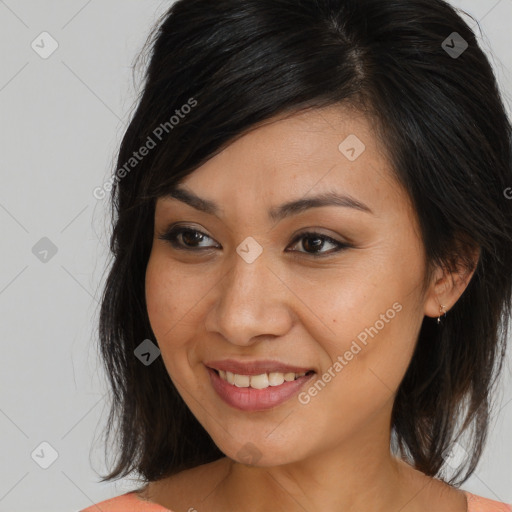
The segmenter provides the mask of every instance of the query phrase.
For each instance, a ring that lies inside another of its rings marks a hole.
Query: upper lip
[[[209,361],[204,363],[204,365],[213,369],[226,371],[241,375],[259,375],[265,373],[277,372],[284,373],[306,373],[309,371],[313,371],[312,368],[308,368],[290,365],[274,360],[262,360],[243,362],[232,359],[225,359],[223,360]]]

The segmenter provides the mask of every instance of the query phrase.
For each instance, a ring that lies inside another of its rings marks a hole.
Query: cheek
[[[173,340],[177,340],[176,334],[180,334],[181,330],[176,328],[180,319],[185,313],[183,304],[187,302],[187,297],[190,293],[187,287],[183,285],[183,281],[178,272],[177,268],[169,264],[168,260],[157,252],[152,252],[148,262],[145,279],[145,295],[149,321],[160,346],[167,344]]]
[[[154,332],[157,337],[163,326],[162,324],[163,320],[167,315],[166,314],[172,306],[172,297],[169,285],[170,281],[168,276],[165,271],[165,267],[159,264],[159,259],[152,254],[147,264],[145,279],[145,296],[148,314],[151,325]]]
[[[216,281],[206,279],[203,273],[197,269],[192,271],[169,259],[164,250],[155,250],[151,253],[146,270],[145,281],[145,296],[148,315],[151,327],[161,349],[163,359],[171,353],[176,360],[185,352],[176,349],[194,349],[193,345],[187,348],[186,343],[191,340],[197,339],[196,333],[200,324],[198,320],[204,313],[203,309],[206,295]]]
[[[149,321],[154,335],[161,352],[161,357],[169,375],[173,379],[176,386],[184,379],[183,372],[187,370],[186,357],[182,340],[186,339],[186,316],[184,317],[186,310],[182,306],[185,299],[183,295],[184,286],[177,286],[177,282],[182,284],[176,268],[170,265],[167,259],[156,251],[151,254],[146,270],[145,281],[145,296]]]
[[[415,343],[421,326],[422,316],[419,305],[421,301],[419,282],[421,275],[421,265],[405,265],[399,255],[390,253],[388,257],[375,259],[354,271],[354,267],[318,287],[309,287],[316,292],[308,294],[308,302],[319,315],[307,328],[328,355],[329,362],[323,369],[323,375],[331,392],[325,391],[325,400],[345,405],[361,418],[383,405],[390,399],[398,387],[406,371],[414,350]],[[333,409],[335,416],[346,417],[346,408]]]
[[[389,301],[384,300],[381,308],[377,308],[378,315],[370,314],[367,319],[347,319],[346,324],[350,323],[350,329],[344,330],[340,324],[336,343],[331,340],[323,345],[329,355],[330,363],[324,367],[316,379],[300,398],[306,408],[310,408],[306,416],[312,420],[319,431],[332,432],[334,437],[348,437],[374,423],[384,428],[397,390],[408,366],[414,347],[414,336],[411,331],[412,322],[405,305],[398,301],[391,302],[387,308]],[[379,318],[380,313],[384,314],[385,321]]]

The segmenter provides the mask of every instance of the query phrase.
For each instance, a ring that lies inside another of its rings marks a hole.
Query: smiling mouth
[[[278,372],[263,373],[256,375],[249,375],[237,374],[232,372],[211,368],[220,378],[235,387],[242,388],[264,389],[270,387],[280,386],[285,382],[291,382],[305,376],[308,376],[315,373],[312,369],[306,372],[298,373],[290,372],[286,373]]]

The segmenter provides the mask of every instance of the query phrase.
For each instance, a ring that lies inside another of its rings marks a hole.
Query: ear
[[[430,284],[425,295],[424,314],[429,317],[436,318],[450,310],[460,297],[468,285],[476,269],[480,254],[480,247],[469,249],[466,246],[465,250],[469,252],[469,258],[465,256],[466,263],[464,266],[461,260],[457,261],[453,270],[443,267],[437,266],[435,270]],[[446,306],[441,311],[440,305]],[[471,264],[469,269],[467,264]]]

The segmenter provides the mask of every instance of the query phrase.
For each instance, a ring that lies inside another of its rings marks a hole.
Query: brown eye
[[[299,235],[295,239],[293,243],[297,246],[297,242],[303,241],[301,244],[305,251],[292,251],[295,252],[304,252],[309,255],[321,257],[325,255],[329,255],[350,247],[349,244],[337,241],[332,238],[322,234],[314,232],[307,232]],[[328,252],[320,252],[319,249],[322,249],[326,243],[333,245],[335,249]]]
[[[188,227],[175,227],[157,238],[170,242],[173,247],[177,249],[188,250],[194,250],[214,247],[212,246],[204,246],[196,245],[201,243],[206,239],[211,239],[209,236],[202,232]]]
[[[351,245],[346,243],[340,242],[326,235],[314,232],[306,232],[297,236],[293,241],[293,245],[297,246],[301,241],[301,245],[304,250],[293,250],[290,252],[301,253],[315,257],[322,257],[331,255],[340,251],[351,247]],[[200,231],[189,227],[175,226],[158,238],[169,242],[176,250],[197,251],[221,247],[217,245],[200,245],[207,240],[212,240],[211,237]],[[327,244],[335,247],[329,251],[321,251]]]

